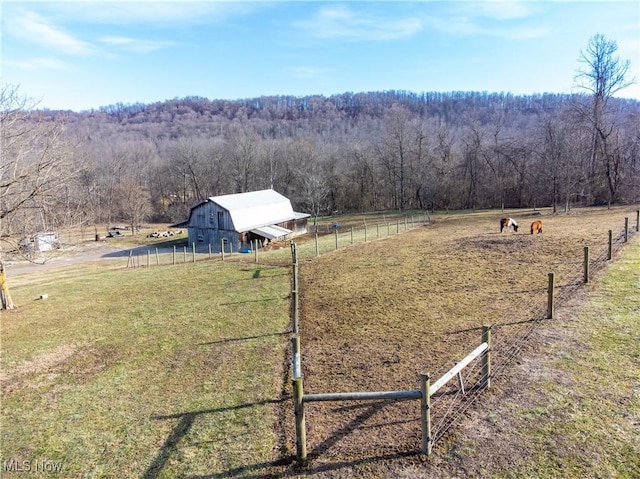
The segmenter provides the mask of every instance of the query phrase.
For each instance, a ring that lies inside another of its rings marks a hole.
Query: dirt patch
[[[14,367],[8,367],[4,366],[0,372],[0,386],[5,394],[9,394],[15,391],[19,391],[25,387],[34,387],[38,388],[58,382],[61,377],[66,384],[84,380],[89,376],[93,375],[105,369],[112,359],[112,352],[107,348],[83,346],[71,344],[60,346],[50,351],[40,353],[34,358]]]

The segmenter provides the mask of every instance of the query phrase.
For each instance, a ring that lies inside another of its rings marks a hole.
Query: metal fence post
[[[548,290],[547,313],[547,319],[552,319],[554,314],[554,276],[555,276],[553,272],[548,274]]]
[[[589,247],[584,245],[584,284],[589,283]]]
[[[481,388],[489,388],[491,380],[491,363],[490,359],[491,351],[491,326],[484,325],[483,327],[481,343],[487,343],[487,349],[484,353],[482,357],[482,361]]]

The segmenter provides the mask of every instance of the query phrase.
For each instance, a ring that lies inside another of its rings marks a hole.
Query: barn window
[[[200,243],[204,242],[204,235],[200,234],[199,234],[197,238],[197,241]]]
[[[218,212],[218,229],[224,229],[224,213],[222,212]]]

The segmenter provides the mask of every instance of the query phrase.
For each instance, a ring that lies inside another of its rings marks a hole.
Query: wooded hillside
[[[13,85],[0,88],[2,160],[0,167],[0,239],[51,228],[80,225],[100,225],[126,221],[133,229],[146,220],[174,222],[186,219],[189,209],[206,197],[272,188],[291,199],[294,209],[315,215],[386,210],[429,209],[465,209],[552,206],[554,211],[573,206],[640,202],[640,101],[615,97],[637,80],[627,78],[631,62],[616,57],[617,44],[596,33],[580,56],[575,82],[581,94],[547,94],[516,96],[508,93],[388,91],[300,97],[274,96],[235,100],[212,100],[195,96],[149,104],[116,104],[85,112],[42,111]]]
[[[39,136],[40,149],[55,149],[57,161],[52,171],[75,172],[48,190],[46,198],[39,198],[39,215],[13,215],[9,230],[19,231],[39,222],[39,229],[74,224],[111,224],[116,221],[177,221],[186,219],[189,209],[204,197],[271,188],[290,198],[296,210],[316,214],[394,209],[471,209],[484,208],[588,205],[640,202],[640,101],[612,98],[607,99],[605,141],[594,128],[592,96],[547,94],[517,97],[506,93],[451,92],[415,94],[404,90],[307,97],[280,96],[231,101],[191,97],[150,104],[114,105],[82,113],[32,110],[20,117],[16,125],[35,136],[44,131],[53,139],[46,142]]]

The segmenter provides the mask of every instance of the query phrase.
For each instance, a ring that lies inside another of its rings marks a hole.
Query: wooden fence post
[[[307,460],[306,439],[306,432],[303,397],[304,396],[303,387],[303,381],[302,377],[293,378],[293,395],[295,420],[296,442],[296,457],[299,462],[303,462]]]
[[[192,245],[192,260],[195,264],[196,260],[196,245],[195,241]]]
[[[225,258],[224,242],[224,239],[221,239],[221,258],[223,262]]]
[[[353,227],[351,227],[351,245],[353,245],[354,241],[354,234]]]
[[[552,319],[554,315],[554,273],[552,272],[548,274],[548,290],[547,313],[547,319]]]
[[[364,242],[367,242],[367,226],[365,222],[364,229]]]
[[[482,360],[481,387],[487,389],[490,387],[491,377],[491,363],[490,359],[491,353],[491,326],[484,325],[483,328],[481,342],[483,343],[487,343],[487,350],[483,353]]]
[[[131,261],[132,263],[133,257],[132,259],[133,251],[134,250],[130,250],[130,253],[128,258],[127,267],[129,267],[130,263]],[[132,267],[135,265],[134,263]]]
[[[159,264],[159,254],[157,246],[155,249],[156,263],[157,267]]]
[[[337,251],[338,247],[338,228],[334,228],[335,240],[335,248]]]
[[[173,249],[172,264],[175,265],[176,261],[176,247],[174,244]]]
[[[316,256],[319,256],[319,252],[318,235],[316,231],[315,238],[315,246]]]
[[[257,263],[258,263],[258,254],[259,242],[256,238],[255,243],[255,255],[254,262]]]
[[[185,245],[183,248],[183,263],[186,263],[187,259],[187,248]]]
[[[589,283],[589,247],[584,245],[584,284]]]
[[[211,243],[209,243],[208,246],[208,258],[211,259],[212,253]]]
[[[627,217],[625,217],[625,223],[624,232],[625,244],[628,240],[629,226],[629,218]]]
[[[636,213],[636,232],[640,232],[640,210],[637,210]]]
[[[432,454],[432,446],[433,444],[431,434],[430,400],[430,379],[428,374],[421,374],[421,411],[422,433],[422,453],[428,455]]]
[[[612,258],[612,230],[609,230],[608,233],[608,260],[611,260]]]
[[[150,250],[147,250],[147,268],[151,267],[150,266]]]

